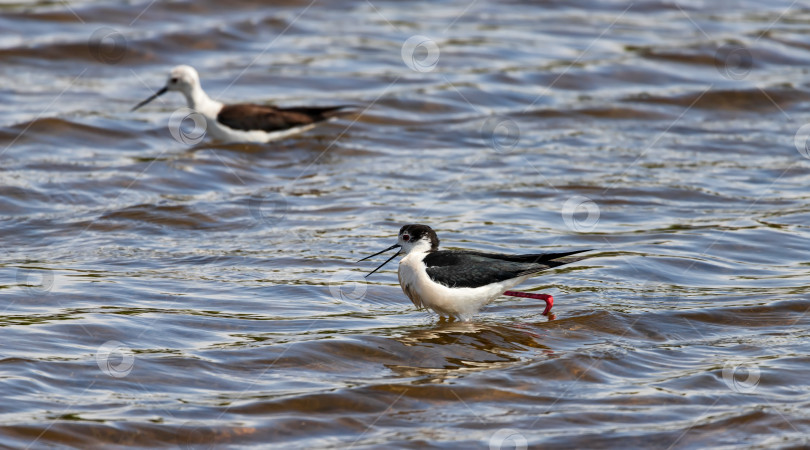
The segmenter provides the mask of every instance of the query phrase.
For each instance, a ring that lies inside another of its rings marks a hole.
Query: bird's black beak
[[[168,91],[168,87],[164,87],[158,91],[154,94],[145,100],[141,102],[131,109],[131,112],[136,110],[141,107],[147,104]]]
[[[391,250],[402,246],[398,244],[391,245],[391,247],[361,259],[357,261],[360,262],[373,257]],[[365,276],[366,277],[370,276],[396,257],[400,254],[401,251],[399,251],[379,266]]]

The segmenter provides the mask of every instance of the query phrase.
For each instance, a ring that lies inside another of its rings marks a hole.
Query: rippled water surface
[[[785,1],[673,2],[549,1],[343,2],[137,1],[3,2],[0,6],[0,385],[0,447],[222,447],[284,443],[287,447],[630,448],[781,447],[810,445],[809,339],[810,131],[810,3]],[[433,225],[446,247],[509,252],[594,248],[593,258],[530,280],[521,289],[555,295],[554,317],[544,317],[539,301],[503,297],[466,323],[441,321],[433,313],[417,311],[398,286],[394,264],[364,281],[376,261],[355,261],[392,244],[402,223]],[[174,92],[131,114],[128,109],[163,85],[170,67],[193,64],[212,98],[284,105],[356,105],[355,112],[299,136],[264,145],[201,143],[191,146],[173,138],[168,120],[185,101]]]

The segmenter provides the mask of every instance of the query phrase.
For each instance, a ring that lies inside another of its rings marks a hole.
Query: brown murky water
[[[3,3],[0,7],[0,327],[0,447],[209,447],[283,444],[290,447],[625,448],[786,447],[810,446],[810,300],[808,250],[810,211],[810,88],[810,6],[805,2],[392,2],[363,2],[103,2]],[[521,288],[554,294],[556,319],[541,316],[542,302],[504,297],[468,323],[447,323],[414,308],[396,285],[395,264],[364,282],[372,264],[354,261],[391,243],[401,223],[430,223],[448,247],[511,252],[595,247],[594,259],[533,279]],[[184,100],[173,93],[132,114],[128,109],[163,85],[168,69],[180,63],[196,66],[210,95],[223,100],[322,105],[355,104],[358,112],[303,135],[267,145],[184,144],[167,125]]]

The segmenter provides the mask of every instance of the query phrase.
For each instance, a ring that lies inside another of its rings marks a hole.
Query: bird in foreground
[[[454,317],[466,322],[484,306],[503,295],[544,300],[547,304],[543,314],[548,315],[553,305],[553,297],[549,295],[510,291],[510,289],[542,271],[584,259],[584,256],[572,256],[589,250],[581,250],[559,253],[522,254],[514,255],[463,250],[439,250],[439,240],[433,229],[426,225],[409,223],[400,229],[397,243],[386,249],[360,260],[365,260],[396,248],[402,249],[367,275],[371,275],[404,251],[405,255],[399,263],[398,276],[401,288],[418,309],[428,308],[443,316]]]
[[[150,97],[133,107],[131,111],[134,111],[169,91],[180,91],[186,98],[188,106],[206,118],[206,134],[217,140],[225,142],[254,142],[263,143],[283,138],[312,129],[319,123],[338,116],[347,105],[327,107],[296,107],[278,108],[270,106],[246,103],[226,105],[209,97],[202,88],[197,70],[187,65],[181,65],[173,68],[170,73],[166,85]]]

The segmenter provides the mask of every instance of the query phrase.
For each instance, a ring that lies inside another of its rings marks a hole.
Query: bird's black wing
[[[341,106],[321,107],[294,107],[278,108],[279,111],[305,115],[311,118],[315,121],[322,121],[339,115],[344,112],[342,110],[353,107],[350,105],[339,105]]]
[[[581,250],[572,252],[556,253],[511,255],[506,255],[467,251],[442,251],[430,252],[423,260],[428,274],[433,281],[449,287],[466,287],[473,288],[522,276],[537,273],[552,268],[584,259],[584,257],[571,256],[588,250]]]
[[[328,119],[337,115],[340,109],[346,106],[326,107],[309,107],[277,108],[269,106],[250,104],[225,105],[217,116],[217,121],[233,129],[248,131],[255,130],[260,130],[268,132],[284,130],[297,127],[309,125]]]

